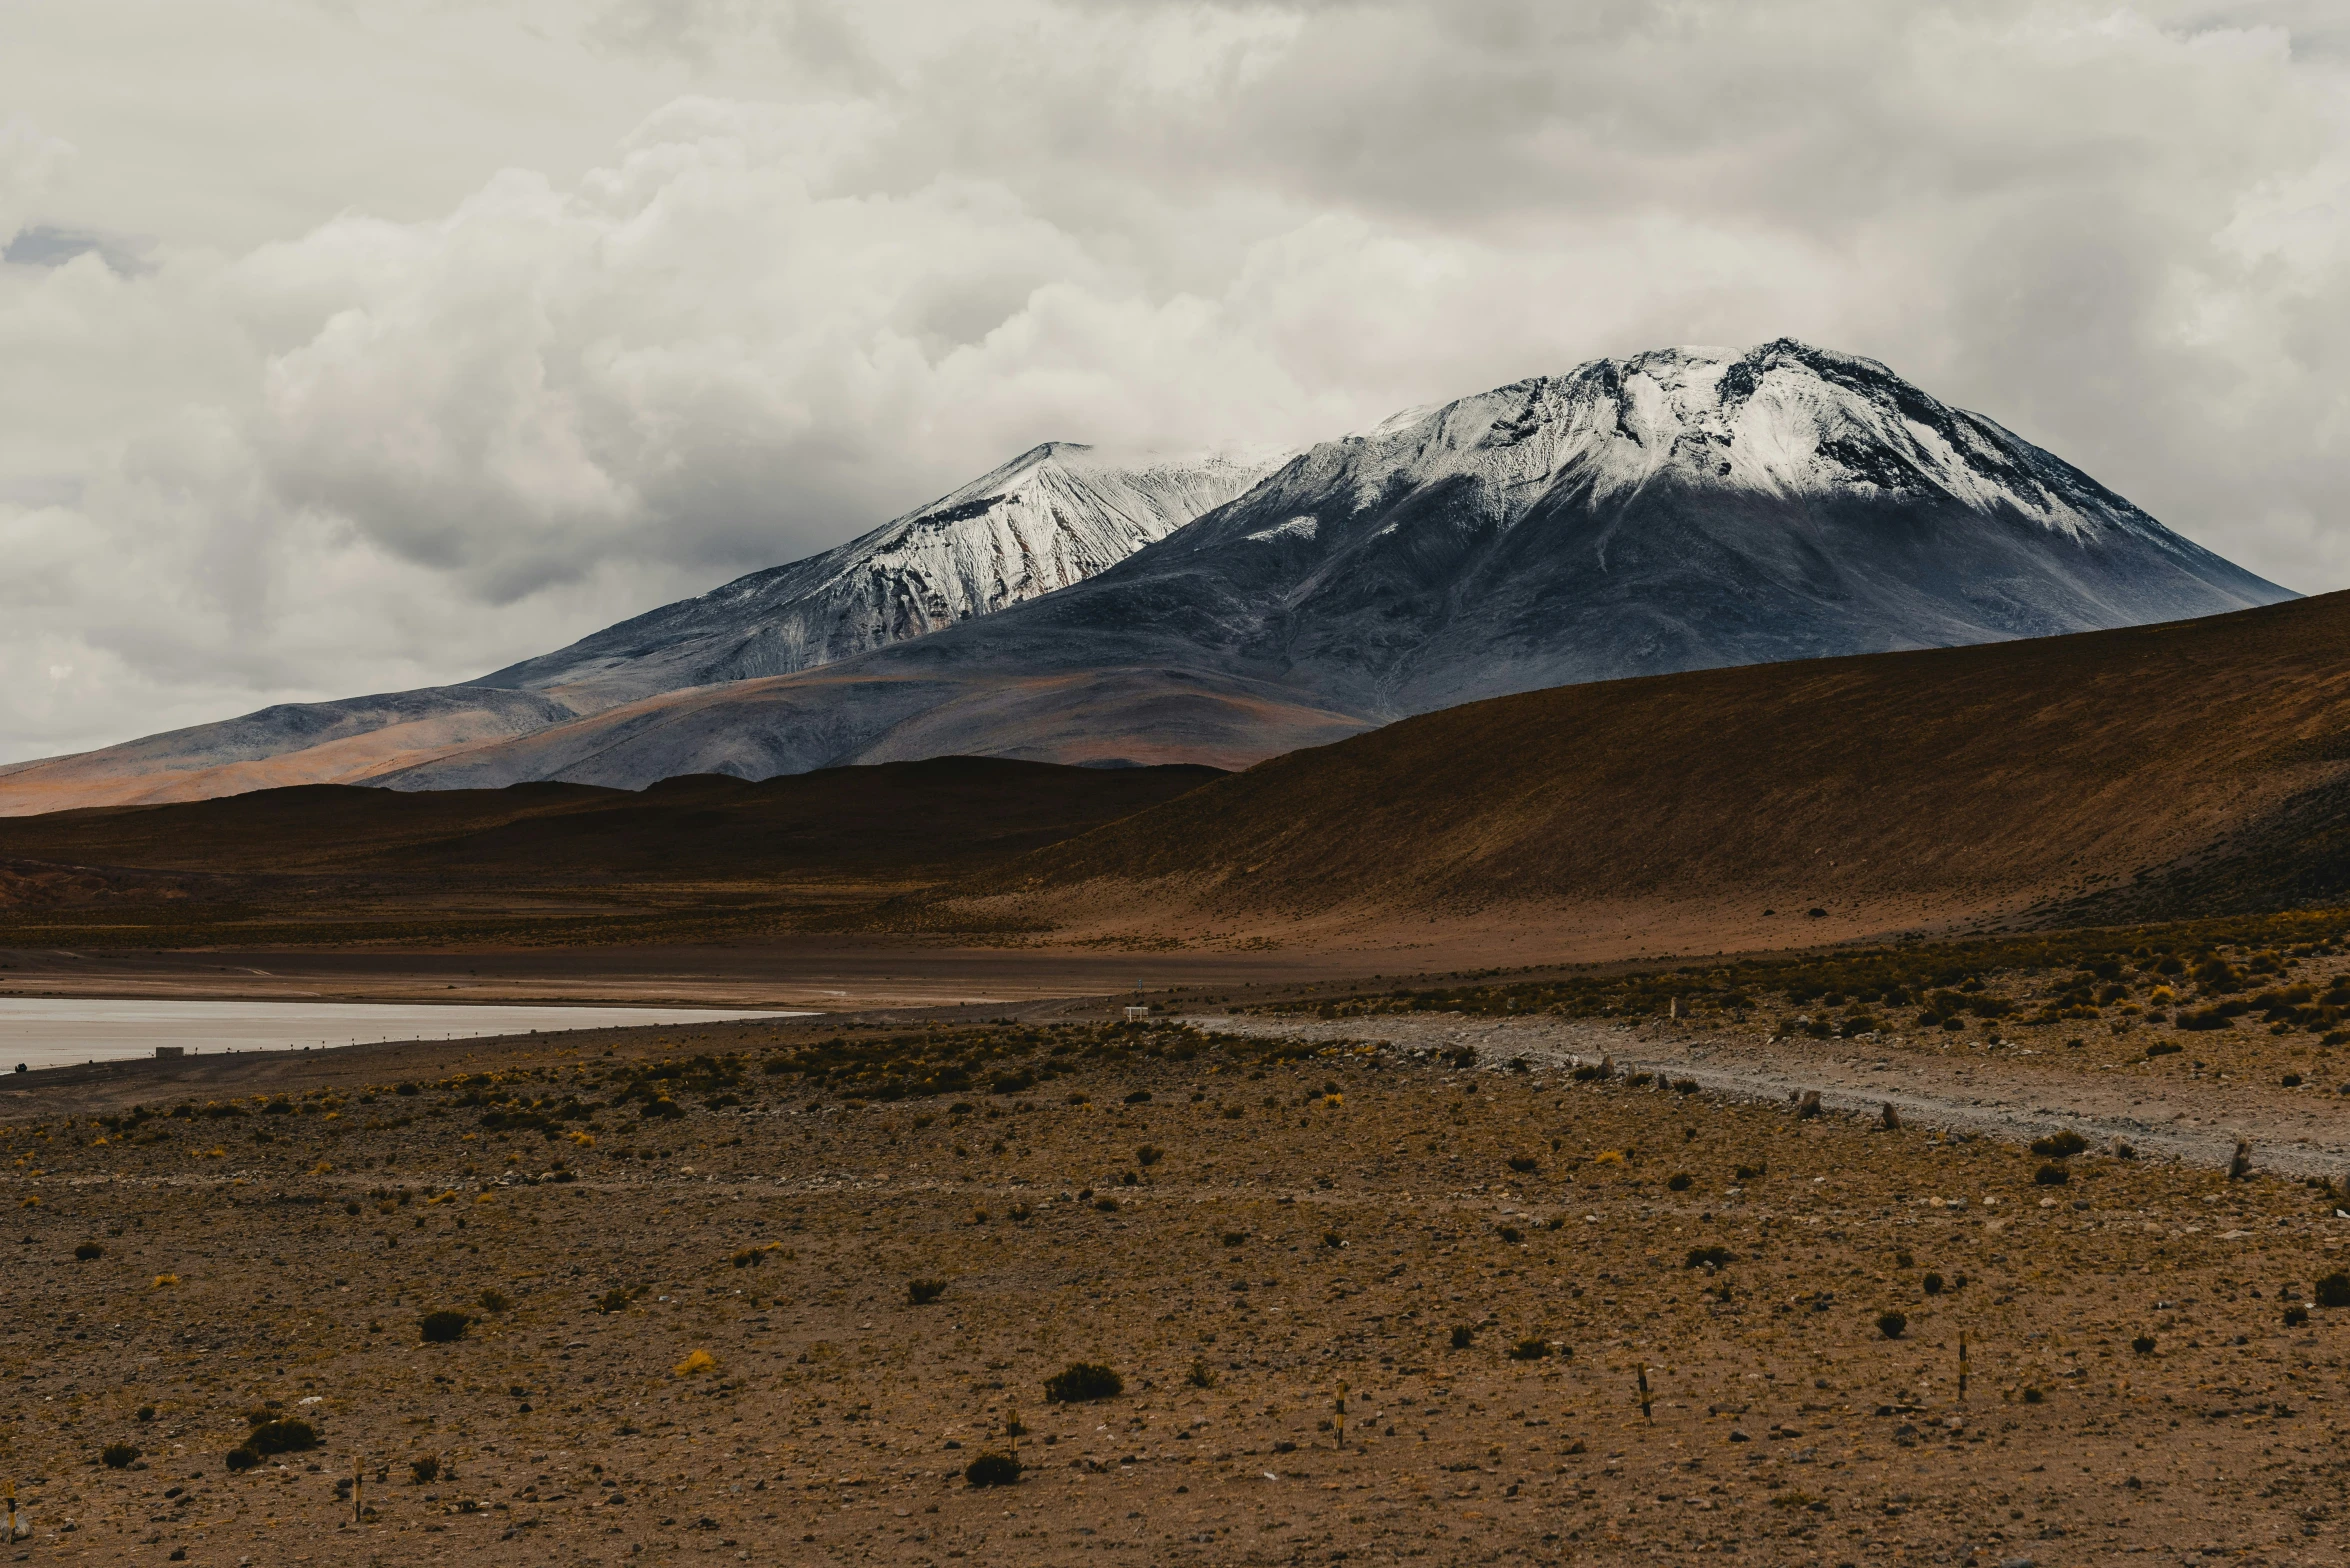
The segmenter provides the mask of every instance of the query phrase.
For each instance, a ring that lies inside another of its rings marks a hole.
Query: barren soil
[[[5,1200],[16,1217],[0,1363],[11,1392],[0,1470],[19,1479],[24,1561],[1050,1563],[1610,1562],[1717,1555],[1756,1563],[2090,1563],[2122,1558],[2341,1561],[2346,1309],[2300,1305],[2350,1259],[2350,1221],[2304,1182],[2084,1151],[2053,1188],[2016,1144],[1834,1113],[1800,1120],[1782,1100],[1573,1080],[1514,1027],[1480,1072],[1386,1047],[1311,1048],[1089,1022],[1070,1008],[607,1033],[30,1076],[0,1108]],[[1779,1072],[1760,1047],[1648,1038],[1616,1058],[1684,1056],[1695,1072]],[[227,1468],[257,1416],[313,1422],[322,1444]],[[1044,1380],[1078,1360],[1113,1367],[1124,1392],[1096,1403],[1048,1403]],[[1479,1021],[1351,1019],[1331,1031],[1434,1041]],[[1014,1442],[1018,1484],[976,1489],[963,1467]],[[455,1343],[423,1343],[419,1319],[436,1308],[473,1319]],[[1539,1049],[1589,1054],[1563,1025]]]

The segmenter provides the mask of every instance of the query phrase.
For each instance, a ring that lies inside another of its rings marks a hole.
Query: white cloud
[[[56,19],[60,88],[11,50],[0,88],[33,108],[0,131],[0,229],[48,234],[0,278],[0,757],[37,755],[285,700],[463,678],[719,579],[830,544],[1050,436],[1159,446],[1299,441],[1600,353],[1791,334],[1866,353],[2056,449],[2202,541],[2305,590],[2350,583],[2350,541],[2333,518],[2350,452],[2350,150],[2340,32],[2324,7],[1799,4],[1149,3],[654,0],[419,9],[193,0],[120,84],[76,77],[71,44],[123,0],[94,0]],[[272,123],[188,84],[233,49]]]

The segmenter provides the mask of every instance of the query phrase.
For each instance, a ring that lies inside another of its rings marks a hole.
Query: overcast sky
[[[1181,448],[1310,441],[1525,375],[1671,343],[1748,344],[1784,334],[1866,355],[2060,453],[2196,540],[2303,592],[2350,585],[2350,7],[2324,2],[1908,5],[1895,0],[1304,0],[1259,4],[1022,0],[10,0],[0,30],[0,761],[70,751],[265,705],[464,679],[734,575],[839,542],[1049,437]]]

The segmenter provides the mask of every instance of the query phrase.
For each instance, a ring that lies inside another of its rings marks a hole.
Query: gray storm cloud
[[[733,574],[825,547],[1050,437],[1162,448],[1301,443],[1529,373],[1671,342],[1749,343],[1786,333],[1866,354],[2064,454],[2197,540],[2304,591],[2350,582],[2350,546],[2335,513],[2350,463],[2350,145],[2342,26],[2326,6],[1289,4],[701,3],[386,9],[189,0],[150,51],[95,48],[128,0],[100,0],[44,21],[0,61],[0,87],[21,110],[0,141],[0,759],[50,754],[278,701],[462,679]],[[209,98],[206,49],[242,88]]]

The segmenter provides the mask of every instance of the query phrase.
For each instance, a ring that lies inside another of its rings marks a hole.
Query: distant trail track
[[[2350,1099],[2318,1087],[2296,1091],[2242,1084],[2181,1084],[2118,1074],[2044,1068],[2014,1060],[1961,1062],[1898,1045],[1861,1046],[1858,1042],[1773,1043],[1754,1035],[1553,1019],[1502,1020],[1447,1013],[1320,1019],[1200,1015],[1183,1020],[1200,1028],[1260,1038],[1373,1041],[1411,1051],[1476,1046],[1480,1069],[1501,1071],[1514,1056],[1539,1069],[1595,1064],[1608,1056],[1618,1069],[1694,1080],[1707,1092],[1781,1103],[1816,1089],[1826,1110],[1875,1116],[1889,1102],[1905,1123],[2025,1140],[2069,1126],[2098,1143],[2119,1136],[2145,1155],[2224,1169],[2240,1138],[2253,1142],[2255,1166],[2279,1173],[2339,1178],[2350,1172]]]

